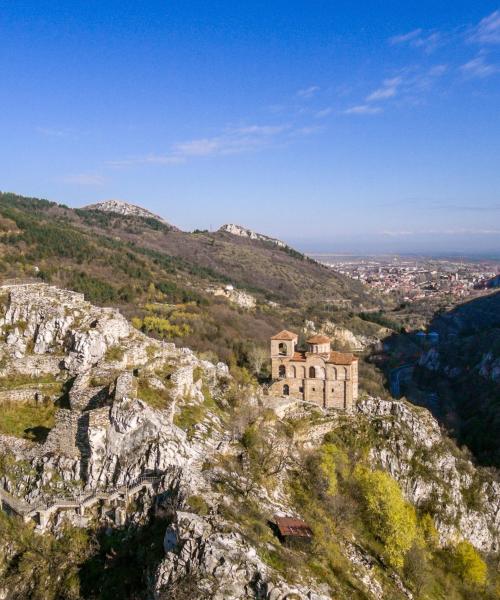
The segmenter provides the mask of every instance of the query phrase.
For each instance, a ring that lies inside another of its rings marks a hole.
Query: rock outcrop
[[[226,232],[240,237],[271,243],[277,246],[281,247],[285,247],[288,245],[286,243],[278,239],[267,236],[263,234],[258,233],[251,230],[242,226],[234,224],[223,224],[219,229],[220,232]]]
[[[19,381],[19,386],[0,391],[0,400],[10,404],[47,402],[53,389],[66,389],[56,411],[54,425],[43,444],[23,444],[21,449],[6,436],[0,441],[2,450],[11,453],[13,448],[20,466],[2,477],[5,489],[31,501],[48,500],[52,494],[68,494],[77,489],[109,489],[132,482],[145,473],[161,473],[172,467],[185,466],[199,457],[199,452],[187,444],[185,432],[174,424],[175,410],[182,410],[183,403],[202,404],[205,400],[200,381],[195,381],[194,372],[206,374],[208,388],[214,392],[220,378],[228,379],[227,367],[199,360],[190,350],[150,339],[134,329],[117,310],[94,307],[85,301],[83,295],[58,289],[45,284],[3,286],[0,291],[7,301],[0,324],[0,354],[3,358],[1,374],[5,380]],[[154,408],[140,397],[151,397],[151,389],[162,399],[163,407]],[[48,377],[53,383],[41,383]]]
[[[376,437],[370,452],[373,463],[390,473],[399,483],[409,501],[433,514],[434,520],[443,544],[452,543],[462,538],[466,539],[479,549],[488,552],[497,552],[500,548],[500,483],[475,467],[467,456],[442,434],[437,422],[427,410],[413,407],[402,401],[392,401],[370,398],[359,403],[358,412],[368,419]]]
[[[222,523],[190,513],[179,511],[175,522],[166,531],[164,544],[167,556],[158,567],[154,590],[158,596],[164,589],[173,590],[179,585],[184,585],[189,576],[196,578],[198,590],[207,593],[214,600],[242,600],[256,598],[264,600],[279,600],[289,598],[300,600],[330,600],[330,594],[300,586],[292,586],[283,581],[276,580],[271,570],[259,557],[254,549],[238,533],[223,531],[221,527]]]
[[[125,216],[130,216],[148,219],[153,219],[161,223],[171,229],[177,229],[161,217],[142,207],[118,200],[108,200],[83,207],[84,210],[97,210],[103,212],[113,213]]]

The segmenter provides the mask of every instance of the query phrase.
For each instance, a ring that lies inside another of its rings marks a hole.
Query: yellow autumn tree
[[[415,510],[404,498],[396,481],[383,471],[379,470],[371,471],[364,467],[357,467],[355,471],[355,478],[359,486],[365,509],[365,513],[371,530],[384,544],[386,557],[392,566],[399,569],[403,566],[405,554],[410,548],[417,532],[417,522]]]
[[[325,480],[326,488],[326,492],[331,496],[335,495],[337,491],[336,462],[335,458],[339,451],[333,444],[327,443],[320,448],[319,465],[321,473]]]
[[[437,531],[435,526],[434,521],[430,514],[426,513],[419,519],[418,526],[418,531],[420,539],[424,541],[428,548],[435,549],[439,544],[439,535]]]
[[[480,555],[472,545],[468,541],[463,541],[458,543],[454,550],[455,569],[457,573],[461,578],[464,583],[475,586],[482,586],[486,583],[487,575],[487,567]]]

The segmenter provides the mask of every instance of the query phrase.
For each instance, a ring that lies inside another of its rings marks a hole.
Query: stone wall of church
[[[282,396],[288,396],[315,403],[322,407],[344,410],[351,410],[358,395],[358,368],[356,360],[350,366],[325,364],[322,357],[308,356],[306,363],[302,362],[292,361],[287,357],[272,357],[272,377],[274,381],[270,388],[271,393]]]
[[[291,357],[289,356],[293,356],[294,351],[296,342],[292,340],[271,340],[271,356],[275,357],[281,355]],[[284,351],[287,354],[283,354]]]

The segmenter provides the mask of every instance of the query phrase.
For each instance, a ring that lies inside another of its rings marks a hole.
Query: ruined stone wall
[[[79,457],[80,453],[77,443],[79,424],[78,422],[81,415],[68,409],[59,409],[56,414],[56,422],[55,426],[49,433],[46,441],[43,447],[43,454],[51,452],[61,454],[72,457]]]
[[[14,404],[32,403],[43,399],[43,393],[37,386],[32,388],[27,388],[21,389],[0,391],[0,405],[13,403]]]

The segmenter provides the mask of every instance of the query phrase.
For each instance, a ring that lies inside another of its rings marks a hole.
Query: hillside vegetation
[[[270,335],[285,327],[301,328],[306,318],[321,321],[328,317],[340,322],[352,319],[357,312],[376,306],[379,301],[366,293],[360,284],[344,277],[289,248],[279,248],[269,243],[241,238],[225,232],[184,233],[152,218],[110,213],[95,210],[75,210],[49,201],[0,193],[0,279],[33,277],[81,292],[92,302],[117,306],[140,327],[152,335],[186,345],[232,364],[250,367],[249,354],[255,345],[264,347]],[[222,287],[229,283],[252,294],[257,300],[256,310],[247,311],[207,292],[208,287]],[[364,322],[356,318],[358,326]]]

